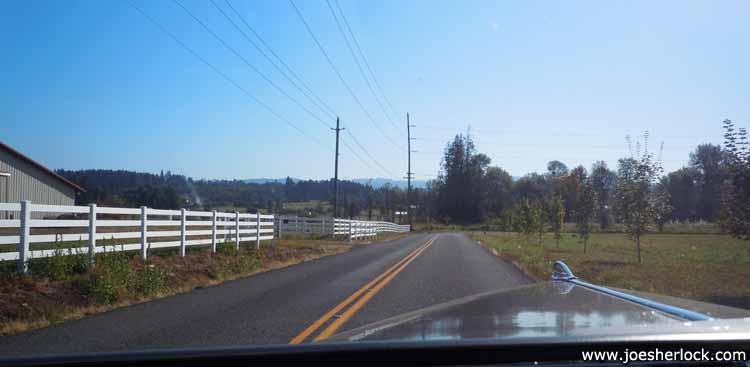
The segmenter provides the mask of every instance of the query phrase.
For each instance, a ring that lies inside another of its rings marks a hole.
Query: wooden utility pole
[[[333,129],[336,133],[335,159],[335,165],[334,188],[333,213],[333,217],[337,217],[338,213],[338,171],[339,149],[339,132],[344,129],[339,127],[339,119],[337,116],[336,124],[336,128],[331,128],[332,131]]]
[[[410,129],[410,119],[408,111],[407,114],[407,148],[408,156],[407,179],[407,213],[406,211],[408,225],[412,225],[411,204],[411,180],[412,176],[411,167],[411,151],[412,153],[410,142],[411,144]]]

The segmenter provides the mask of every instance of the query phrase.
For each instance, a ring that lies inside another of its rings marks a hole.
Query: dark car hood
[[[595,335],[619,335],[712,332],[722,331],[746,333],[750,331],[750,312],[711,304],[682,300],[681,307],[690,306],[716,319],[706,321],[690,321],[585,287],[562,281],[551,281],[522,287],[479,294],[409,313],[335,335],[327,341],[380,340],[421,341],[430,340],[453,340],[483,338],[494,338],[556,337]],[[736,319],[720,319],[720,317],[732,317]]]

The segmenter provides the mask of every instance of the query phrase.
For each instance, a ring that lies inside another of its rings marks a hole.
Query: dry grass
[[[265,246],[257,253],[258,265],[249,270],[233,273],[223,271],[217,274],[217,266],[224,264],[231,254],[212,254],[206,249],[191,249],[185,258],[169,254],[150,257],[149,263],[169,273],[168,286],[164,289],[146,296],[129,294],[124,298],[110,304],[98,303],[89,297],[76,285],[81,276],[66,280],[53,280],[36,278],[31,276],[21,276],[11,273],[0,275],[0,335],[14,334],[119,308],[181,293],[189,292],[199,287],[205,287],[219,284],[225,281],[249,276],[262,272],[285,267],[327,256],[347,251],[352,247],[341,242],[329,241],[290,241],[280,240],[276,247]]]
[[[500,232],[472,232],[471,236],[503,257],[511,259],[520,264],[529,273],[538,279],[549,279],[554,260],[564,260],[578,276],[593,283],[628,289],[649,292],[750,309],[750,242],[736,239],[720,234],[649,234],[642,238],[642,265],[637,262],[635,245],[626,234],[608,233],[594,233],[589,241],[587,254],[583,252],[583,245],[574,234],[565,234],[558,249],[550,235],[545,236],[542,247],[532,240],[532,243],[514,233]]]

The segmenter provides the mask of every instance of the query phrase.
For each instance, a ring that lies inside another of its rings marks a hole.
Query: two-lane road
[[[245,345],[305,342],[400,314],[477,293],[529,283],[526,277],[511,266],[491,255],[483,248],[461,234],[443,233],[439,234],[416,234],[397,240],[355,247],[351,252],[328,257],[177,295],[14,336],[0,337],[0,356],[26,354],[132,350],[156,348]]]

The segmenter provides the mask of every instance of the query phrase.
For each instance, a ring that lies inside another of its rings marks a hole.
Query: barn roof
[[[19,159],[28,163],[55,178],[74,189],[77,192],[85,192],[86,190],[69,180],[51,170],[40,163],[32,159],[11,147],[4,143],[0,141],[0,148],[8,152]]]

